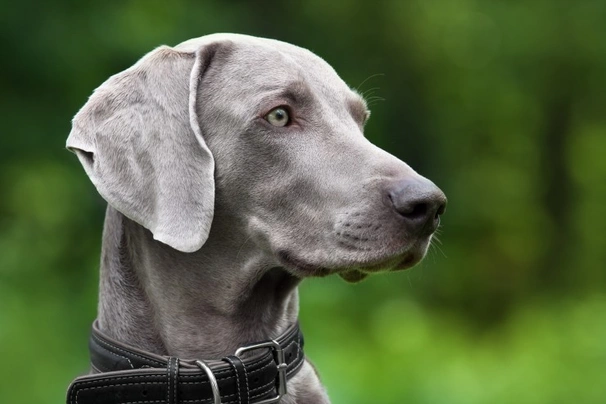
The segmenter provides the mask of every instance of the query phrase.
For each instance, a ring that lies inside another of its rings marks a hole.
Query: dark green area
[[[319,1],[52,1],[3,1],[0,14],[0,37],[3,45],[0,78],[0,348],[0,404],[61,404],[68,381],[87,369],[86,341],[89,324],[95,315],[97,270],[104,205],[73,155],[63,149],[72,117],[96,86],[155,47],[214,32],[237,32],[276,38],[311,49],[332,64],[344,80],[368,97],[373,112],[366,136],[436,182],[450,197],[439,240],[421,265],[406,272],[377,276],[355,286],[334,278],[305,281],[302,290],[302,324],[307,333],[308,353],[318,366],[335,404],[402,403],[453,404],[518,403],[603,403],[606,399],[606,137],[606,1]]]

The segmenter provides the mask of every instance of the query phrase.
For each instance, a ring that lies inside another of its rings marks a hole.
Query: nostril
[[[436,220],[440,215],[444,214],[446,206],[446,204],[445,203],[441,203],[436,212],[435,216]]]
[[[429,207],[427,203],[421,203],[412,204],[408,209],[400,210],[400,214],[411,220],[424,219],[426,218],[428,213]]]

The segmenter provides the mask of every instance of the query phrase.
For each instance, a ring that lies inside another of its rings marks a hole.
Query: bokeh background
[[[105,205],[87,179],[76,158],[63,148],[72,117],[96,86],[156,46],[215,32],[237,32],[280,39],[311,49],[332,64],[346,82],[367,96],[373,113],[366,136],[436,182],[448,195],[449,203],[438,242],[421,265],[406,272],[377,276],[353,286],[336,277],[305,281],[301,289],[301,321],[306,332],[308,353],[317,366],[335,404],[402,403],[428,404],[569,403],[606,403],[606,126],[606,1],[481,1],[477,0],[289,1],[25,1],[1,2],[0,35],[2,45],[0,118],[0,404],[61,404],[69,380],[87,369],[87,335],[95,313],[101,230]]]

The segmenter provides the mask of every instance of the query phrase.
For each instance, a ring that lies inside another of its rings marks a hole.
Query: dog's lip
[[[312,264],[296,256],[291,252],[287,250],[279,250],[277,253],[277,257],[284,266],[304,273],[305,275],[310,273],[316,276],[325,276],[329,275],[332,271],[328,268]]]
[[[404,270],[409,268],[415,265],[421,259],[414,253],[409,251],[403,254],[397,255],[397,256],[382,260],[377,263],[370,265],[361,266],[357,268],[362,271],[368,273],[374,273],[382,271],[389,271]]]
[[[276,255],[284,267],[291,269],[303,276],[310,276],[308,275],[323,277],[335,273],[344,273],[350,271],[359,271],[366,274],[371,274],[386,271],[396,271],[408,269],[418,263],[423,256],[409,250],[403,253],[376,260],[365,262],[354,263],[344,266],[331,268],[311,263],[301,258],[288,250],[279,250]]]
[[[408,269],[420,262],[422,258],[422,256],[417,256],[419,255],[413,253],[409,253],[409,254],[396,264],[392,269],[393,270],[403,270]]]

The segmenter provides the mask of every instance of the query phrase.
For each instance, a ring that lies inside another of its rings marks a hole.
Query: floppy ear
[[[214,210],[214,159],[200,132],[196,111],[198,87],[204,69],[215,51],[208,46],[193,52],[183,52],[164,46],[149,53],[130,68],[111,77],[97,89],[73,120],[72,130],[67,140],[67,148],[77,155],[86,172],[102,197],[113,207],[123,214],[151,231],[155,239],[183,252],[197,251],[208,238]]]

